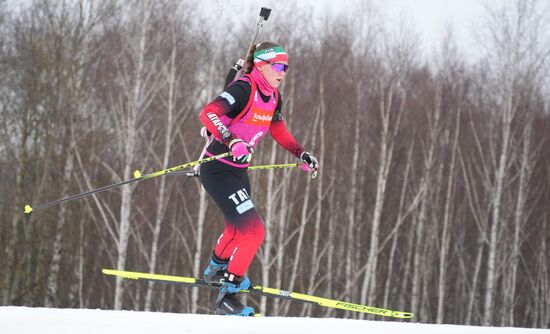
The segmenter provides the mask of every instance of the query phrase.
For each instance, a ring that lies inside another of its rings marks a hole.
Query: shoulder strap
[[[234,123],[238,122],[250,109],[254,100],[257,90],[257,85],[254,81],[250,76],[249,74],[246,74],[242,77],[237,80],[241,80],[249,82],[251,86],[251,91],[247,104],[237,116],[233,119],[232,119],[228,125],[229,126]]]

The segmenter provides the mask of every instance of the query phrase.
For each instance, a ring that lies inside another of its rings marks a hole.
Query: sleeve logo
[[[230,105],[233,105],[235,103],[235,99],[232,95],[227,92],[223,92],[220,96],[228,101]]]

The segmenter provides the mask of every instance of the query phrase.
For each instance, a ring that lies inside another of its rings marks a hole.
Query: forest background
[[[419,47],[418,35],[405,22],[390,26],[377,1],[358,1],[352,14],[327,15],[312,26],[308,10],[284,4],[275,9],[261,38],[281,43],[289,51],[291,68],[281,89],[287,126],[298,140],[319,158],[322,169],[315,180],[295,169],[251,171],[254,203],[265,220],[266,239],[248,274],[254,283],[353,302],[414,312],[418,322],[549,328],[550,324],[550,265],[549,248],[550,153],[547,149],[550,131],[549,92],[550,15],[545,1],[517,0],[488,4],[477,32],[481,57],[473,61],[457,45],[450,29],[437,51],[427,56]],[[135,168],[147,173],[197,159],[203,145],[197,116],[203,106],[221,92],[228,68],[246,52],[257,18],[256,8],[238,17],[213,17],[194,1],[87,1],[29,1],[19,5],[0,0],[0,189],[0,305],[119,309],[209,313],[213,309],[214,292],[171,285],[130,282],[102,276],[101,267],[199,277],[223,226],[223,218],[196,179],[182,175],[161,177],[25,215],[23,205],[43,203],[132,178]],[[247,300],[269,315],[364,317],[359,315],[270,299]],[[255,165],[297,161],[294,157],[268,138],[261,143],[254,156]]]

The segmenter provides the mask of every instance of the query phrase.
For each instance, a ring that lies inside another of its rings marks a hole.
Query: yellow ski
[[[365,313],[394,318],[408,319],[413,317],[413,313],[393,310],[357,304],[314,296],[256,285],[247,290],[241,292],[257,295],[277,298],[289,300],[296,300],[316,304],[320,306],[356,312]],[[103,274],[118,276],[124,278],[138,280],[142,279],[147,280],[176,283],[199,287],[220,288],[220,283],[209,283],[203,280],[190,277],[154,274],[107,269],[102,269]]]

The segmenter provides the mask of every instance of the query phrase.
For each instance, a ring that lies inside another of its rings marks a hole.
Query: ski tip
[[[139,178],[143,175],[142,174],[139,170],[135,170],[133,176],[134,174],[134,178]]]
[[[33,210],[33,208],[29,205],[27,204],[26,206],[25,204],[24,211],[27,215],[28,214],[32,212]]]
[[[395,311],[393,311],[391,315],[392,317],[396,318],[405,319],[409,319],[414,317],[414,314],[409,312]]]

